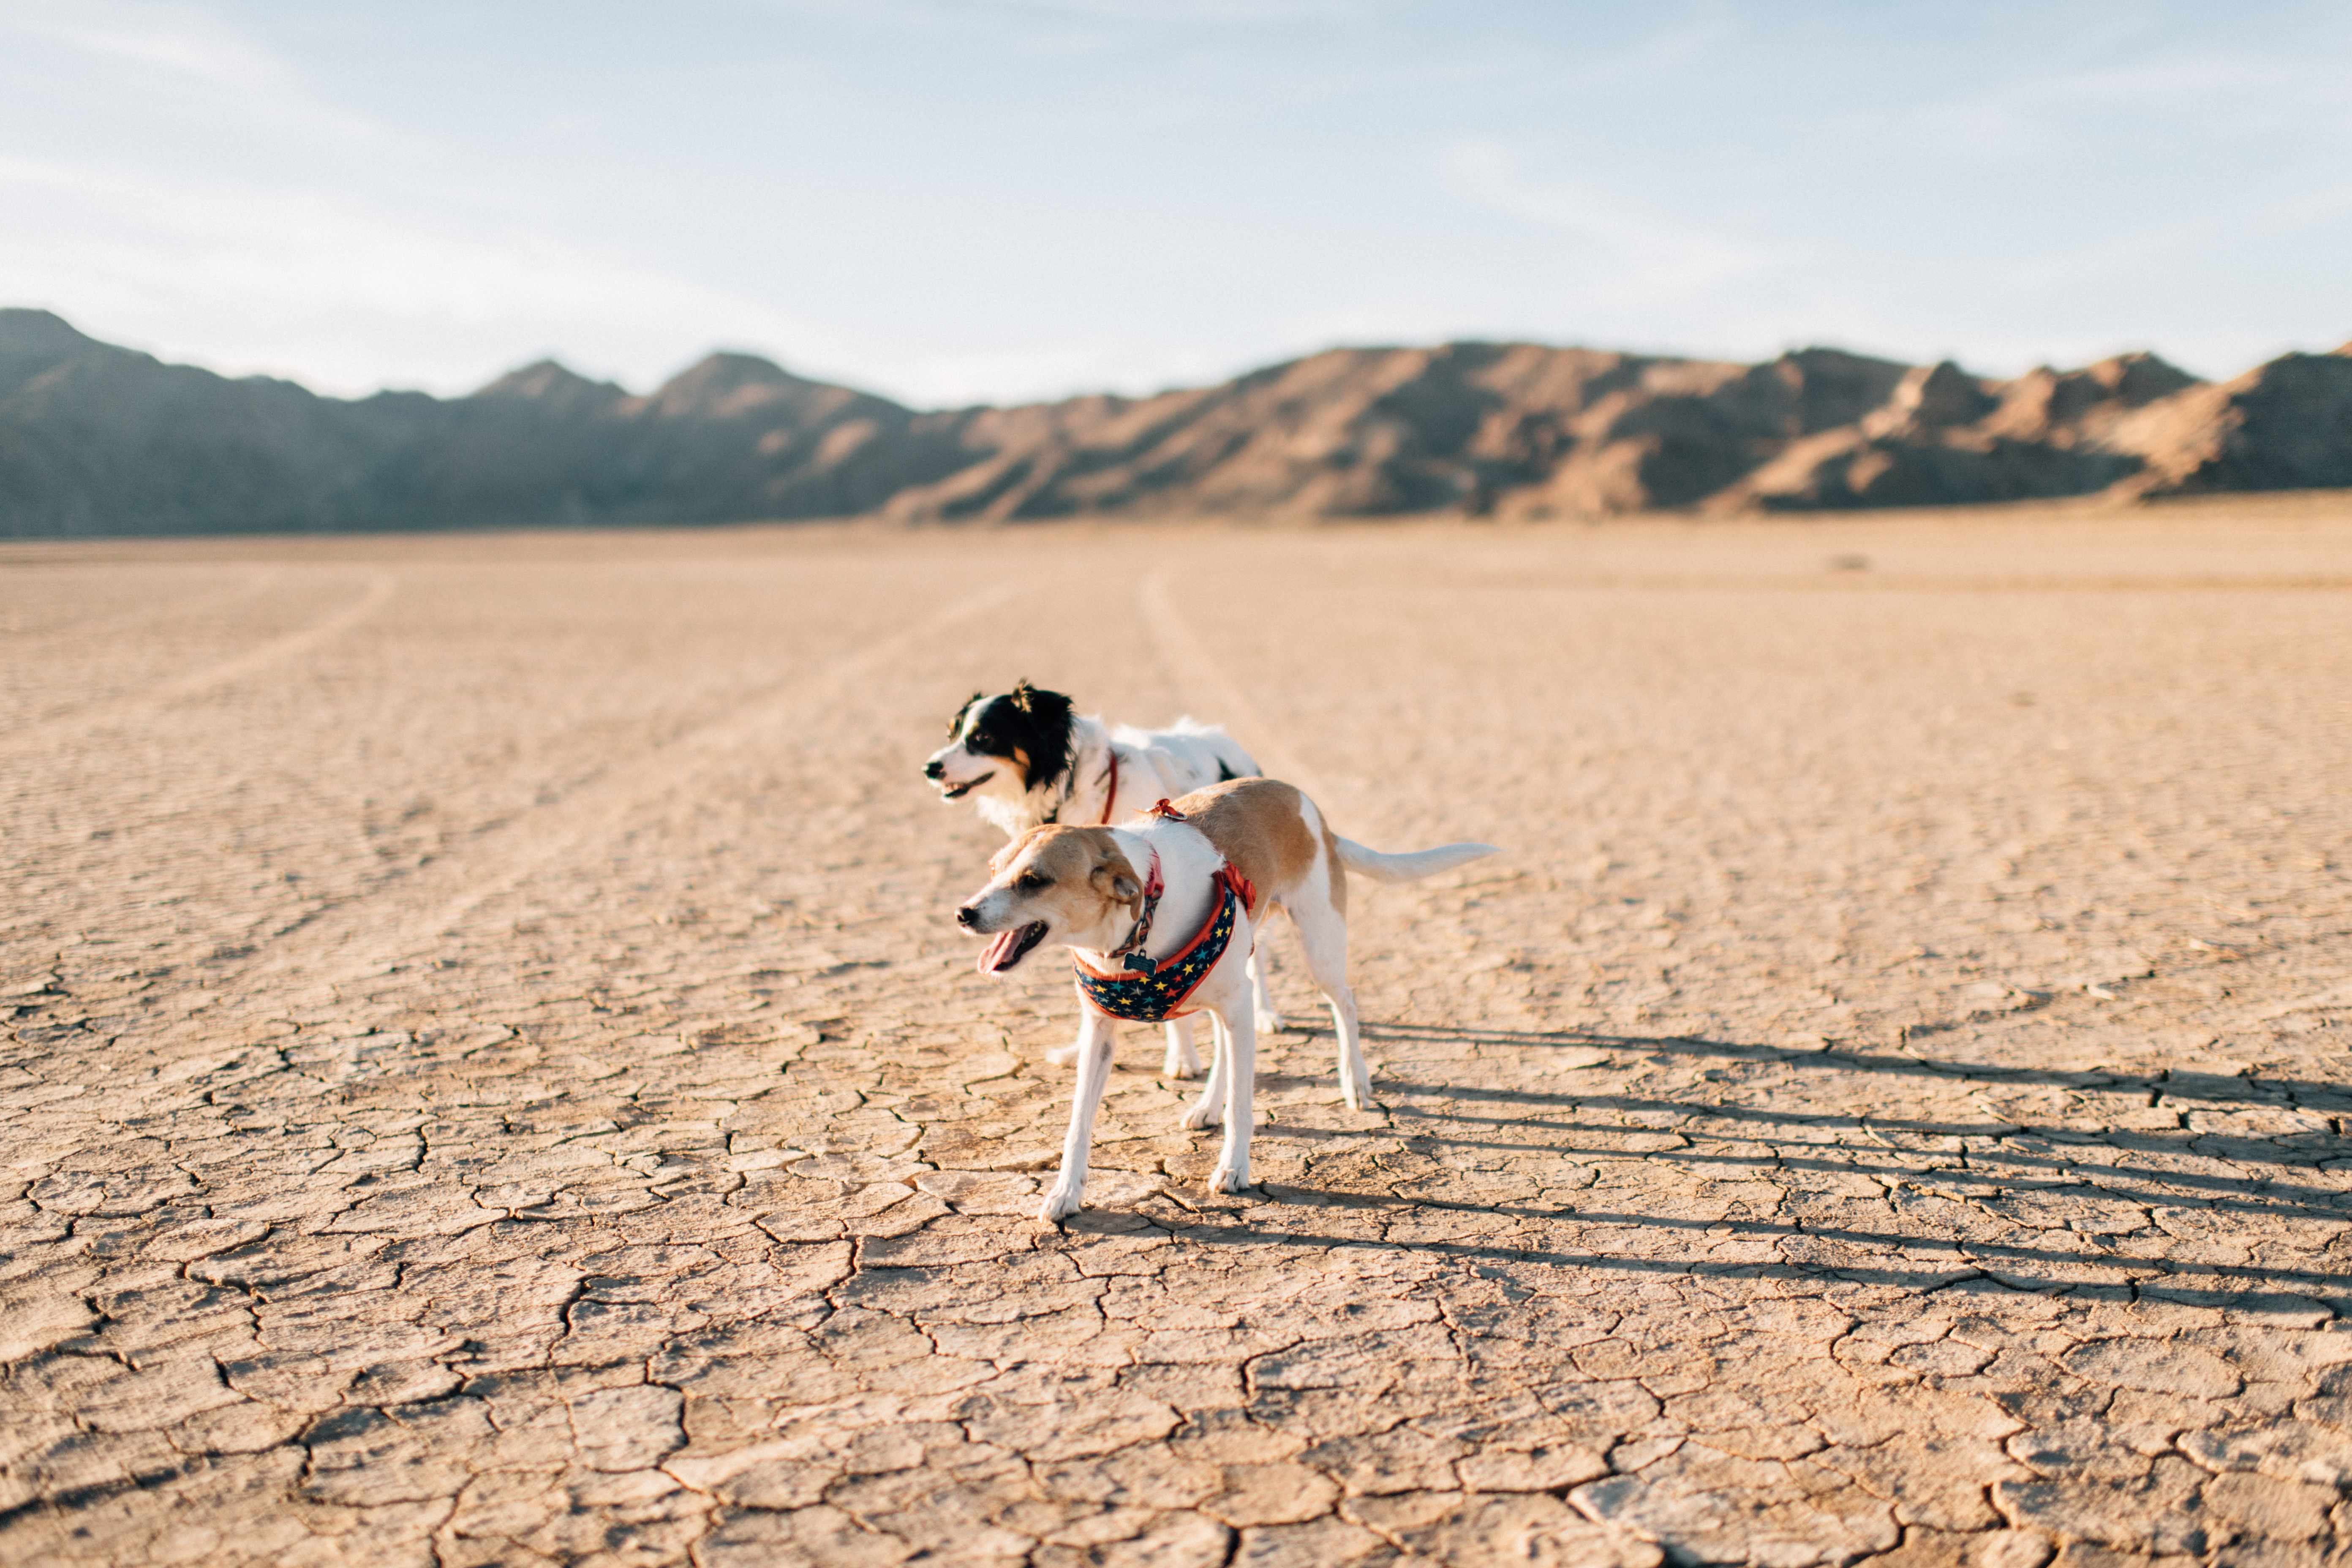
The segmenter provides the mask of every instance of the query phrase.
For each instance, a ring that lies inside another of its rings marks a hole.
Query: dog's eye
[[[1017,889],[1024,891],[1034,891],[1051,885],[1051,879],[1033,871],[1023,873],[1015,881],[1014,885]]]

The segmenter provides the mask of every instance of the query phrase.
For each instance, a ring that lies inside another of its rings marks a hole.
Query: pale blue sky
[[[714,346],[740,347],[924,405],[1196,383],[1328,344],[1515,337],[1752,359],[1814,342],[2001,373],[2149,346],[2205,374],[2230,374],[2287,347],[2330,348],[2352,333],[2352,8],[2337,4],[1526,4],[1364,0],[672,0],[660,5],[340,0],[0,0],[0,301],[51,307],[93,334],[229,371],[269,371],[341,393],[390,384],[457,392],[541,354],[643,390]]]

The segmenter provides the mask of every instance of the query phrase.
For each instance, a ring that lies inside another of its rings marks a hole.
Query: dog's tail
[[[1412,882],[1502,851],[1496,847],[1481,843],[1455,843],[1412,853],[1389,854],[1375,851],[1345,837],[1337,837],[1339,860],[1347,870],[1386,883]]]

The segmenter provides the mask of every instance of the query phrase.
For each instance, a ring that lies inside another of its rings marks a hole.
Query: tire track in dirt
[[[389,572],[372,573],[360,597],[336,613],[294,632],[267,641],[245,652],[200,668],[137,694],[111,699],[31,725],[0,740],[0,755],[49,750],[101,728],[132,722],[159,712],[176,702],[225,685],[321,646],[362,622],[393,596],[397,581]]]
[[[1143,621],[1154,652],[1181,690],[1193,692],[1206,707],[1194,707],[1196,717],[1204,710],[1237,736],[1268,777],[1292,784],[1325,810],[1329,795],[1318,773],[1287,743],[1177,610],[1170,573],[1157,569],[1148,575],[1139,592]],[[1286,971],[1303,984],[1306,972],[1295,931],[1283,942],[1263,942],[1256,950],[1271,986],[1283,986]],[[1322,1033],[1320,994],[1309,993],[1313,1000],[1293,994],[1285,1016],[1292,1027]]]
[[[1178,612],[1171,594],[1170,573],[1154,570],[1145,580],[1139,595],[1145,627],[1162,662],[1181,687],[1198,694],[1205,706],[1193,709],[1196,714],[1203,711],[1233,731],[1270,776],[1293,784],[1319,803],[1328,796],[1318,773],[1278,737],[1278,732]]]
[[[42,630],[9,634],[9,642],[14,648],[42,652],[62,642],[110,637],[138,629],[149,629],[166,617],[184,621],[215,614],[255,597],[283,580],[283,569],[271,567],[251,572],[234,582],[219,584],[209,590],[190,592],[184,597],[162,605],[143,605],[134,610],[51,626]],[[0,570],[12,563],[0,557]]]
[[[722,758],[756,741],[773,737],[787,716],[840,695],[845,686],[940,632],[999,607],[1014,595],[1014,584],[1001,584],[971,595],[740,703],[725,713],[551,802],[508,821],[471,847],[435,859],[328,909],[272,938],[256,962],[213,984],[251,990],[290,981],[336,984],[383,973],[457,930],[478,907],[515,888],[546,865],[581,857],[615,836],[633,815],[672,793]],[[377,917],[379,900],[388,894],[425,912],[387,921]]]

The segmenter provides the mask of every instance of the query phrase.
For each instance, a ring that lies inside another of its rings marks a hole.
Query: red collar
[[[1146,844],[1150,856],[1150,869],[1142,889],[1142,909],[1129,935],[1119,946],[1110,951],[1106,956],[1116,959],[1125,957],[1129,961],[1127,966],[1134,967],[1132,959],[1142,956],[1159,902],[1164,892],[1160,856],[1155,845]],[[1140,965],[1148,973],[1150,964],[1146,956]]]
[[[1105,956],[1120,962],[1120,967],[1150,975],[1157,967],[1144,952],[1160,901],[1165,891],[1160,856],[1157,847],[1147,842],[1150,866],[1142,889],[1142,909],[1128,938]],[[1254,884],[1229,862],[1221,862],[1212,881],[1229,889],[1238,899],[1244,910],[1255,917],[1259,897]],[[1150,814],[1180,822],[1190,821],[1163,797]],[[1218,919],[1218,905],[1213,902],[1208,921],[1192,945],[1198,946]]]
[[[1118,758],[1115,742],[1110,746],[1108,790],[1105,804],[1098,826],[1107,826],[1111,822],[1118,782]],[[1155,876],[1156,872],[1156,854],[1155,850]]]
[[[1199,932],[1170,957],[1156,962],[1139,949],[1149,931],[1150,908],[1139,920],[1136,934],[1108,957],[1119,957],[1118,968],[1109,973],[1096,968],[1074,952],[1071,956],[1079,991],[1094,1007],[1110,1016],[1149,1022],[1183,1016],[1190,997],[1226,952],[1240,919],[1236,911],[1247,910],[1255,893],[1250,883],[1229,865],[1220,865],[1212,880],[1213,903]],[[1155,849],[1151,892],[1157,895],[1159,874]]]

